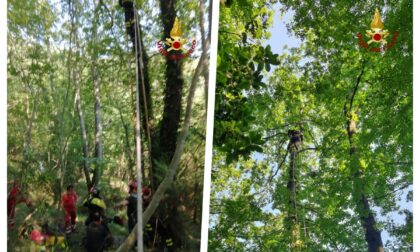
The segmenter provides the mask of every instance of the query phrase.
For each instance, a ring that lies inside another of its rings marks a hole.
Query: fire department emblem
[[[177,17],[175,20],[172,28],[170,32],[170,38],[166,38],[165,42],[164,42],[167,46],[167,50],[163,49],[163,42],[158,40],[157,45],[160,53],[164,56],[169,58],[170,59],[174,60],[181,59],[187,57],[191,55],[195,48],[196,42],[195,40],[192,41],[192,45],[190,49],[186,50],[183,46],[187,44],[187,39],[183,38],[182,37],[182,33],[181,26]],[[179,51],[182,53],[180,54],[170,54],[171,51]]]
[[[384,29],[384,26],[378,9],[376,8],[373,19],[372,20],[370,26],[371,29],[366,31],[366,35],[369,39],[367,43],[363,40],[363,36],[359,33],[357,36],[359,40],[359,44],[369,50],[375,52],[381,52],[392,47],[395,43],[396,37],[398,36],[398,32],[395,32],[390,43],[388,43],[387,38],[390,34],[388,30]],[[377,47],[370,47],[371,44]]]

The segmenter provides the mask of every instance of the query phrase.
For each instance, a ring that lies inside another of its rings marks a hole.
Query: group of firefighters
[[[105,212],[106,207],[105,203],[100,195],[100,190],[96,187],[91,187],[88,196],[83,202],[83,206],[88,209],[88,216],[85,222],[86,228],[86,235],[83,242],[84,247],[89,251],[95,252],[103,251],[111,246],[113,242],[112,236],[107,224],[113,222],[123,226],[123,219],[116,216],[112,218],[106,217]],[[61,205],[64,211],[65,233],[70,234],[76,231],[76,210],[77,196],[72,185],[68,185],[65,192],[61,197]],[[25,203],[32,211],[33,207],[31,201],[28,200],[21,191],[18,180],[13,180],[13,186],[8,195],[7,203],[8,225],[11,230],[14,226],[15,208],[18,203]],[[128,229],[130,233],[137,222],[137,182],[133,181],[129,183],[129,196],[119,203],[115,204],[115,208],[127,207]],[[32,241],[45,243],[48,239],[46,238],[47,234],[34,230],[30,236]],[[142,187],[142,194],[143,208],[147,208],[151,198],[151,190],[146,187]],[[152,230],[151,222],[146,224],[145,233],[146,237]],[[166,240],[166,246],[170,247],[172,243],[171,239]]]

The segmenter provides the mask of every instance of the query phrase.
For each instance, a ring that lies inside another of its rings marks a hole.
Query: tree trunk
[[[127,156],[128,162],[128,168],[127,170],[131,171],[133,168],[135,164],[131,154],[132,152],[130,145],[130,138],[129,134],[130,130],[128,124],[125,123],[121,109],[119,107],[119,112],[120,118],[122,125],[124,128],[124,143],[125,141],[124,147],[125,155]]]
[[[289,140],[288,150],[290,154],[290,162],[288,174],[288,179],[287,188],[289,192],[289,198],[287,210],[287,221],[288,227],[287,229],[291,231],[291,251],[295,252],[297,251],[301,251],[302,246],[302,242],[300,238],[300,229],[298,221],[297,207],[296,188],[296,160],[302,141],[301,132],[296,130],[289,130],[289,134],[290,142]]]
[[[78,58],[77,53],[75,58],[74,56],[74,62],[73,66],[72,71],[73,82],[75,90],[75,96],[74,101],[79,119],[80,129],[80,133],[82,141],[83,161],[83,169],[85,176],[87,189],[89,189],[91,182],[90,177],[89,153],[88,139],[87,136],[85,123],[81,100],[79,80],[78,64]],[[79,50],[79,45],[77,29],[79,22],[78,17],[75,13],[74,5],[76,1],[70,1],[69,4],[71,4],[70,11],[72,18],[72,30],[74,38],[75,50],[78,54]],[[74,54],[71,47],[70,49],[70,55]]]
[[[353,102],[356,94],[363,75],[365,66],[363,61],[361,72],[358,77],[351,97],[349,103],[349,107],[345,103],[344,114],[347,120],[347,132],[350,145],[350,167],[353,174],[353,198],[356,204],[356,210],[361,219],[362,225],[365,230],[365,239],[368,245],[368,252],[383,252],[384,250],[380,232],[376,227],[376,223],[374,215],[370,207],[369,201],[368,201],[364,187],[364,183],[363,172],[360,167],[360,160],[357,153],[357,149],[353,137],[356,132],[356,122],[353,117]]]
[[[199,13],[200,35],[201,33],[202,48],[204,48],[206,43],[205,38],[206,38],[205,31],[204,22],[205,22],[204,18],[205,14],[205,10],[204,1],[200,0]],[[205,100],[206,115],[207,115],[208,95],[209,73],[208,64],[208,60],[206,57],[203,63],[204,88],[205,98]],[[211,2],[213,1],[210,1],[210,11],[211,9]],[[211,23],[210,17],[209,15],[209,22]],[[210,30],[209,33],[209,37],[211,37],[210,34]]]
[[[87,186],[88,190],[91,185],[90,175],[89,158],[89,149],[85,123],[81,100],[79,80],[78,70],[77,68],[77,64],[75,63],[76,64],[73,68],[73,81],[75,88],[75,99],[76,107],[79,119],[80,127],[80,132],[82,140],[83,148],[83,158],[84,172]]]
[[[97,50],[93,49],[92,54],[92,75],[94,87],[94,95],[95,101],[94,105],[95,119],[95,155],[96,159],[95,164],[96,164],[94,172],[93,183],[95,185],[97,185],[99,181],[100,175],[102,168],[103,151],[102,144],[102,129],[100,107],[100,89],[99,76],[97,66]],[[92,36],[93,44],[97,44],[97,26],[98,26],[100,2],[95,7],[93,23],[92,30]]]
[[[23,151],[23,169],[27,169],[26,168],[29,164],[30,155],[31,149],[30,147],[32,142],[32,131],[33,125],[35,118],[38,102],[35,98],[33,102],[32,111],[30,108],[30,100],[28,95],[27,115],[27,127],[25,135],[25,139]],[[34,97],[38,96],[39,95],[35,94]]]
[[[74,3],[71,1],[69,1],[69,12],[71,25],[69,37],[69,45],[67,63],[67,85],[65,97],[61,112],[59,121],[60,125],[59,142],[60,149],[59,154],[60,155],[59,160],[60,173],[59,184],[59,190],[56,197],[57,201],[57,211],[59,211],[61,207],[61,203],[60,201],[62,190],[64,186],[64,180],[66,173],[65,153],[66,153],[68,138],[64,141],[65,121],[65,115],[68,103],[70,91],[72,76],[71,65],[72,67],[73,47],[73,37],[78,35],[74,34],[77,33],[75,21],[75,16]]]
[[[161,123],[160,123],[159,146],[159,152],[156,152],[160,155],[159,159],[167,163],[171,160],[175,150],[177,140],[181,109],[182,93],[183,82],[182,69],[182,59],[174,60],[167,57],[166,62],[165,79],[166,79],[164,103],[164,109]],[[170,32],[173,26],[176,17],[175,4],[175,0],[160,0],[161,16],[164,29],[163,32],[163,39],[170,37]],[[169,56],[173,53],[172,51]]]
[[[207,57],[206,52],[207,54],[208,42],[201,56],[198,64],[194,74],[192,82],[187,100],[187,106],[184,120],[182,130],[177,142],[176,149],[170,164],[168,168],[168,171],[165,177],[155,192],[149,205],[143,214],[143,227],[145,226],[153,214],[156,210],[167,189],[172,185],[176,171],[178,167],[181,156],[183,152],[185,141],[188,134],[192,111],[192,105],[198,79],[200,73],[202,68],[204,57]],[[137,234],[137,224],[122,245],[118,248],[117,252],[125,252],[129,251],[133,247],[136,240]]]
[[[374,215],[370,207],[370,205],[365,193],[365,189],[363,187],[363,173],[360,168],[360,162],[359,158],[357,154],[357,150],[353,140],[353,136],[355,132],[351,126],[356,124],[354,120],[350,117],[348,120],[348,124],[347,131],[349,139],[350,145],[350,151],[351,167],[354,172],[353,191],[353,197],[357,204],[356,210],[359,215],[361,219],[362,225],[365,230],[365,239],[368,245],[368,252],[383,252],[384,250],[382,241],[381,237],[381,233],[376,227],[376,223]]]
[[[154,153],[151,137],[154,133],[153,120],[153,111],[151,95],[151,90],[148,72],[148,57],[143,41],[143,34],[142,29],[140,24],[138,25],[139,33],[138,40],[139,38],[139,43],[136,50],[135,36],[134,7],[133,1],[129,1],[119,1],[120,6],[124,8],[125,16],[126,31],[129,36],[131,41],[133,45],[133,52],[138,52],[136,59],[138,59],[141,57],[143,65],[143,73],[139,73],[141,72],[141,68],[138,68],[137,72],[138,76],[143,75],[144,85],[140,82],[137,88],[140,92],[140,96],[139,98],[140,104],[140,108],[143,114],[142,121],[142,126],[143,130],[147,135],[147,140],[149,153],[149,157],[151,160],[149,166],[149,181],[152,186],[154,181],[153,176],[153,170],[152,153]],[[133,114],[133,118],[135,118],[135,111]],[[135,129],[134,125],[132,129]]]
[[[182,59],[171,59],[171,57],[181,53],[177,51],[170,51],[166,59],[165,80],[164,101],[163,114],[159,126],[159,138],[155,142],[159,146],[153,150],[153,154],[160,154],[153,156],[153,160],[158,160],[165,164],[169,164],[173,157],[176,147],[178,132],[181,116],[183,79],[182,72]],[[163,34],[162,39],[164,42],[166,38],[171,38],[170,33],[173,27],[176,16],[175,6],[176,4],[176,0],[160,0],[160,15],[163,25]],[[183,227],[178,227],[174,230],[169,224],[167,232],[167,235],[173,239],[173,248],[176,249],[181,243],[177,237],[182,232]],[[169,206],[167,211],[160,214],[164,215],[169,214],[175,218],[178,217],[177,208]],[[167,213],[170,208],[175,209],[175,212]],[[155,181],[160,182],[156,178]],[[170,203],[168,204],[172,205],[175,203]]]

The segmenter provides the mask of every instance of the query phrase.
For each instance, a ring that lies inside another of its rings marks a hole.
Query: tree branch
[[[289,152],[290,151],[286,151],[285,155],[284,156],[282,161],[277,168],[277,169],[273,175],[271,176],[267,182],[267,183],[271,183],[272,179],[276,176],[278,172],[284,163],[286,159]]]
[[[345,114],[346,118],[348,116],[347,113],[352,111],[353,104],[354,100],[356,94],[361,81],[362,77],[364,73],[365,66],[365,62],[363,60],[362,63],[362,69],[357,79],[355,87],[354,87],[352,95],[350,99],[349,107],[348,110],[345,102],[344,109]]]
[[[371,198],[375,201],[379,199],[384,198],[388,196],[401,190],[405,189],[411,185],[413,184],[410,183],[408,184],[402,185],[402,186],[386,194],[381,195],[373,198]]]

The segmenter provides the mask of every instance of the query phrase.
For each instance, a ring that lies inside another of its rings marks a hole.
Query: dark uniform
[[[129,232],[131,232],[137,222],[137,200],[138,198],[137,193],[132,193],[126,199],[128,202],[127,208],[128,226]]]
[[[101,252],[112,245],[113,240],[109,229],[106,225],[99,221],[93,221],[87,226],[86,233],[86,242],[85,246],[88,252]],[[96,215],[95,219],[99,219]]]

